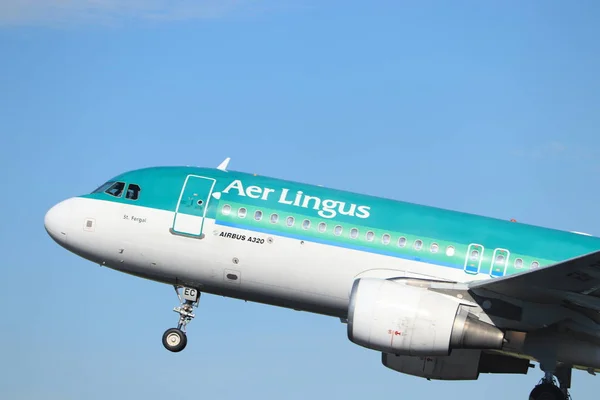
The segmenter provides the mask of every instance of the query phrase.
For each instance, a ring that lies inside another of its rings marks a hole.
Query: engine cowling
[[[362,278],[355,281],[352,288],[348,316],[348,337],[353,343],[375,350],[400,355],[449,355],[453,349],[502,349],[505,334],[495,326],[481,321],[475,316],[469,313],[467,307],[458,299],[423,288],[405,285],[393,281],[375,278]]]
[[[480,350],[464,349],[457,349],[448,356],[410,356],[382,353],[382,364],[391,369],[401,373],[436,380],[478,380],[480,373],[505,374],[527,374],[530,364],[529,360],[511,357],[506,355],[485,353]]]

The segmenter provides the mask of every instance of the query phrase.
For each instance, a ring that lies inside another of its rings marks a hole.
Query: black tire
[[[162,339],[163,346],[168,350],[172,352],[180,352],[186,347],[187,343],[187,337],[185,333],[179,329],[175,328],[170,328],[164,332]]]
[[[552,384],[548,383],[544,383],[535,387],[530,394],[529,399],[532,400],[566,400],[566,397],[560,388]]]

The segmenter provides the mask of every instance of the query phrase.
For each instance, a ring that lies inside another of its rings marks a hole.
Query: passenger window
[[[523,267],[523,260],[521,258],[517,258],[515,261],[514,266],[515,264],[515,268],[520,269]]]
[[[448,246],[446,250],[446,255],[450,257],[454,256],[455,252],[455,248],[452,246]]]
[[[342,226],[338,225],[337,226],[336,225],[334,229],[334,233],[337,237],[338,236],[342,233]]]
[[[291,217],[291,216],[287,218],[286,223],[288,227],[292,227],[294,224],[294,217]]]
[[[318,228],[319,232],[323,233],[324,232],[326,231],[326,224],[324,222],[320,222],[322,223],[319,223]]]
[[[471,257],[470,255],[471,260],[476,261],[478,260],[479,256],[479,252],[477,250],[473,250],[471,253]]]
[[[430,249],[431,253],[437,253],[439,250],[439,245],[436,243],[432,243]]]
[[[421,249],[423,245],[423,244],[422,240],[416,240],[414,244],[414,249],[418,250],[422,250]]]
[[[272,214],[270,218],[270,222],[274,224],[278,222],[278,214]]]
[[[243,207],[238,210],[238,217],[241,218],[245,218],[247,213],[247,212],[246,208],[243,208]]]
[[[136,200],[139,198],[139,193],[141,190],[140,186],[136,184],[129,184],[128,187],[126,197],[127,199]]]
[[[356,228],[352,228],[350,231],[350,236],[352,239],[356,239],[358,236],[358,229]]]
[[[125,183],[123,182],[116,182],[104,192],[108,194],[117,197],[121,197],[122,194],[125,187]]]
[[[366,234],[366,238],[368,241],[372,241],[374,238],[374,232],[370,231],[369,230]]]
[[[503,264],[505,259],[506,258],[502,255],[498,255],[496,258],[495,263],[498,264]]]
[[[302,226],[305,230],[309,229],[311,224],[310,221],[311,220],[305,219],[303,222]]]
[[[390,241],[390,239],[391,239],[389,234],[384,234],[382,237],[382,242],[384,245],[388,245]]]
[[[531,268],[534,269],[539,267],[539,263],[537,261],[533,261],[531,264]]]
[[[255,213],[254,218],[256,221],[260,221],[261,220],[263,215],[262,211],[258,210]]]
[[[231,211],[231,206],[227,204],[223,206],[222,210],[222,214],[225,215],[229,215]]]
[[[400,237],[398,240],[398,247],[402,248],[405,247],[407,240],[405,237]]]

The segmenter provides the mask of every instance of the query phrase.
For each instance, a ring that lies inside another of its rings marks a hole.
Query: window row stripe
[[[423,250],[423,241],[417,238],[413,243],[412,248],[418,251]],[[398,238],[396,245],[400,248],[405,248],[408,242],[406,237],[403,236]],[[356,228],[350,228],[348,236],[352,239],[358,239],[360,231]],[[456,251],[454,246],[450,245],[446,247],[445,254],[449,257],[455,256]],[[341,236],[345,229],[340,225],[335,225],[333,231],[334,236]],[[391,238],[390,234],[386,233],[381,236],[381,242],[385,245],[391,244]],[[440,248],[439,244],[434,242],[429,246],[429,251],[435,254],[439,252]],[[497,255],[494,261],[494,265],[501,265],[506,261],[504,255]],[[279,221],[279,216],[276,212],[269,216],[269,222],[276,225]],[[239,207],[237,214],[239,218],[245,218],[247,215],[247,209],[243,207]],[[303,219],[301,226],[305,231],[311,228],[311,221],[308,219]],[[295,224],[295,217],[289,216],[285,219],[287,227],[293,227]],[[325,233],[328,225],[324,222],[320,222],[317,226],[318,232]],[[375,235],[373,231],[367,231],[365,234],[365,239],[370,242],[374,241]],[[229,215],[232,211],[230,205],[226,204],[222,208],[222,215]],[[514,262],[514,266],[518,269],[524,268],[522,258],[517,258]],[[261,221],[263,217],[263,212],[259,210],[254,212],[254,220]],[[480,254],[476,249],[471,252],[471,260],[479,260]],[[539,268],[539,262],[532,260],[530,268]]]

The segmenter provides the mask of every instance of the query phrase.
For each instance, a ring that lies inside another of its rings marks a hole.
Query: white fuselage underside
[[[192,286],[206,292],[343,317],[346,313],[349,293],[353,282],[359,276],[390,278],[407,277],[455,282],[489,278],[484,275],[477,276],[467,275],[461,270],[350,249],[215,224],[214,218],[204,220],[204,237],[200,239],[171,234],[174,212],[97,200],[77,198],[78,205],[72,215],[67,240],[68,249],[96,263],[131,274],[166,283]],[[243,236],[246,240],[220,236],[222,232]],[[92,229],[85,227],[87,219],[94,219]],[[261,239],[253,243],[248,237]]]

